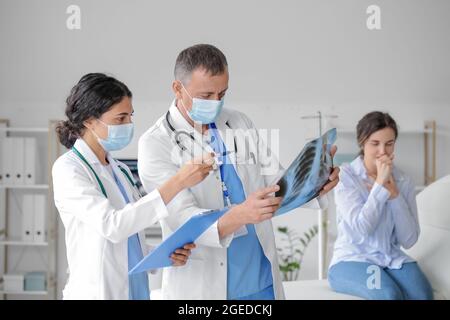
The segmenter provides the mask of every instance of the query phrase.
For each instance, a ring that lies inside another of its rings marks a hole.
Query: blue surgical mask
[[[192,101],[192,107],[190,111],[187,111],[181,99],[180,101],[185,110],[193,121],[202,123],[203,124],[209,124],[214,122],[222,110],[224,103],[224,97],[220,100],[212,100],[193,98],[191,96],[185,88],[181,82],[182,87],[191,99]]]
[[[131,141],[133,137],[134,131],[134,123],[123,124],[119,125],[109,125],[98,119],[97,120],[106,126],[108,131],[108,138],[104,139],[99,138],[95,132],[91,130],[97,138],[99,143],[103,148],[107,152],[120,150],[126,147]]]

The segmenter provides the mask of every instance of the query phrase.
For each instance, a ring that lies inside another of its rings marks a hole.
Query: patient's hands
[[[376,182],[381,185],[382,185],[389,191],[390,195],[390,200],[395,199],[399,194],[399,192],[396,184],[392,174],[393,168],[393,164],[394,154],[390,155],[384,155],[376,159],[377,173]]]
[[[183,246],[185,247],[177,249],[175,251],[170,257],[172,261],[172,266],[183,266],[187,263],[188,258],[191,254],[191,250],[192,250],[197,246],[193,243],[190,243]]]
[[[320,192],[319,196],[323,196],[324,195],[330,191],[338,184],[339,180],[339,175],[340,169],[337,167],[335,167],[331,173],[329,179],[330,182],[329,182],[324,186]],[[333,158],[337,150],[337,148],[334,144],[331,148],[330,153]]]
[[[398,188],[392,175],[391,175],[389,179],[383,186],[390,192],[390,196],[389,200],[395,199],[399,194]]]
[[[389,155],[384,155],[376,159],[375,164],[376,162],[377,173],[376,182],[381,185],[383,185],[388,182],[392,173],[393,165],[393,159],[394,155],[388,156]]]

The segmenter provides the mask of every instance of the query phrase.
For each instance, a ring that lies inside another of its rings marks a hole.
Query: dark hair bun
[[[80,132],[81,131],[74,126],[67,120],[65,121],[61,121],[57,124],[56,128],[56,132],[58,136],[60,143],[69,149],[72,147],[79,136]]]

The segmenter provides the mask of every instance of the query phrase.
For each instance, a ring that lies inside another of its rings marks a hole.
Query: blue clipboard
[[[139,262],[129,271],[129,275],[150,270],[172,266],[172,262],[170,259],[170,255],[177,249],[182,247],[188,243],[192,243],[223,215],[229,208],[224,209],[208,211],[191,217],[173,233]]]

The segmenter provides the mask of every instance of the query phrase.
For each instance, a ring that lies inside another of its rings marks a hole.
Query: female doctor
[[[103,74],[96,73],[85,75],[73,88],[67,100],[66,114],[67,120],[61,122],[56,129],[61,143],[70,150],[59,158],[55,163],[52,170],[55,202],[65,228],[67,255],[70,276],[63,292],[64,299],[150,299],[147,272],[128,276],[128,271],[146,255],[143,230],[169,215],[165,206],[182,190],[200,182],[208,175],[214,161],[209,154],[202,161],[198,159],[183,166],[175,176],[147,195],[141,197],[128,167],[112,158],[109,152],[124,148],[130,143],[133,133],[131,93],[124,83]],[[186,244],[183,248],[177,249],[171,256],[174,267],[184,265],[195,244]]]

